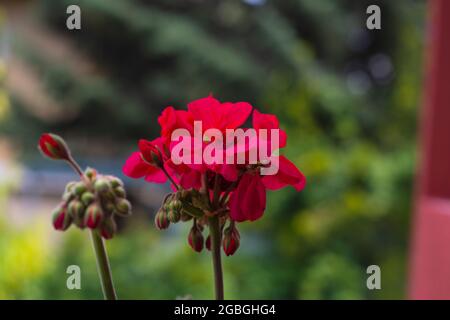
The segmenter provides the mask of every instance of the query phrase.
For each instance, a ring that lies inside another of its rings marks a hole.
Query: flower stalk
[[[111,270],[105,244],[102,238],[96,230],[90,230],[91,238],[94,251],[96,259],[99,276],[104,297],[105,300],[117,300],[117,295],[113,283]],[[69,157],[68,162],[80,176],[81,179],[85,180],[87,179],[77,162],[71,157]]]
[[[117,300],[117,297],[112,278],[112,275],[108,257],[103,238],[94,230],[90,231],[93,246],[96,258],[98,271],[105,301],[106,300]]]
[[[209,225],[211,240],[211,254],[213,262],[213,266],[215,289],[215,296],[216,300],[223,300],[224,298],[223,273],[222,269],[221,256],[221,233],[219,220],[217,216],[209,217]]]

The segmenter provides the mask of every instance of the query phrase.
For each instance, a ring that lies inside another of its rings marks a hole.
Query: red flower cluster
[[[255,164],[248,163],[232,164],[227,163],[219,164],[215,163],[211,164],[175,164],[171,156],[171,152],[178,142],[170,140],[175,129],[185,129],[190,135],[194,136],[194,121],[202,121],[202,134],[209,129],[217,129],[225,135],[227,129],[236,129],[242,127],[252,113],[252,123],[254,130],[265,129],[269,130],[269,137],[256,137],[259,144],[263,139],[273,156],[279,150],[271,150],[270,139],[270,129],[279,129],[279,148],[285,147],[287,139],[286,133],[279,128],[279,122],[276,116],[259,112],[248,103],[244,102],[231,103],[227,102],[222,103],[210,96],[189,103],[187,110],[176,110],[172,107],[167,107],[158,119],[161,129],[161,136],[151,141],[140,140],[138,145],[139,151],[133,153],[126,162],[123,168],[124,174],[132,178],[144,178],[147,182],[164,183],[169,176],[174,189],[180,187],[185,190],[199,190],[203,187],[207,189],[212,201],[215,192],[223,200],[222,204],[229,212],[229,218],[237,222],[258,220],[263,214],[266,206],[266,190],[277,190],[291,184],[298,192],[304,188],[306,181],[304,176],[291,161],[282,155],[278,157],[279,163],[278,172],[273,175],[261,175],[260,169],[266,165],[259,161]],[[203,147],[213,142],[208,139],[203,139],[202,143]],[[249,150],[249,145],[242,146],[241,150]]]

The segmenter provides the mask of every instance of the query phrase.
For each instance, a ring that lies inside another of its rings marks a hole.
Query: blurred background
[[[223,101],[247,101],[265,112],[276,113],[290,138],[285,153],[308,177],[308,185],[300,194],[289,188],[270,193],[265,217],[257,222],[241,224],[241,247],[234,256],[224,258],[226,298],[244,299],[401,299],[406,297],[407,263],[413,182],[416,159],[417,112],[421,97],[424,41],[425,1],[313,0],[173,0],[169,1],[119,0],[45,0],[0,2],[0,299],[98,299],[102,297],[89,235],[74,228],[63,234],[51,229],[51,211],[58,203],[65,183],[77,179],[68,166],[41,158],[36,146],[42,132],[55,132],[66,139],[80,163],[123,178],[134,207],[134,216],[121,220],[119,235],[107,243],[119,299],[170,299],[190,295],[195,299],[213,298],[212,268],[208,252],[194,253],[187,244],[188,225],[177,225],[162,233],[153,227],[153,217],[168,187],[125,178],[121,171],[122,164],[141,138],[152,139],[158,135],[157,115],[168,105],[185,109],[187,102],[211,94]],[[82,31],[66,29],[66,7],[72,4],[80,5]],[[382,14],[382,30],[368,30],[366,8],[371,4],[379,4]],[[366,268],[374,263],[382,269],[382,290],[368,290]],[[68,290],[66,268],[74,263],[82,268],[81,290]]]

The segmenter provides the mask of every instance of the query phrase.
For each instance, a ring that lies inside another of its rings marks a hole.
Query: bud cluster
[[[181,190],[167,195],[165,198],[161,207],[156,214],[155,219],[155,224],[157,228],[161,230],[169,227],[170,223],[176,223],[180,221],[186,222],[190,220],[194,217],[199,218],[203,216],[203,212],[192,205],[191,192],[186,190]]]
[[[68,182],[60,204],[53,212],[53,225],[55,229],[63,231],[66,230],[73,224],[82,229],[87,228],[97,230],[104,239],[111,239],[116,232],[117,228],[114,215],[125,216],[131,215],[131,204],[126,198],[126,193],[122,181],[116,177],[107,175],[99,175],[95,169],[89,168],[84,172],[84,178],[80,181]]]
[[[173,193],[171,193],[166,196],[161,207],[157,212],[155,216],[155,226],[160,230],[167,229],[171,223],[186,222],[192,220],[193,224],[188,235],[188,242],[191,248],[197,252],[201,252],[204,247],[211,251],[211,237],[209,236],[204,239],[203,232],[208,223],[208,218],[215,215],[219,217],[222,234],[221,238],[223,250],[227,256],[234,254],[239,246],[240,240],[240,236],[234,222],[231,221],[228,227],[224,229],[225,224],[229,218],[229,211],[227,208],[219,210],[213,212],[207,196],[194,189],[187,190],[181,189]]]

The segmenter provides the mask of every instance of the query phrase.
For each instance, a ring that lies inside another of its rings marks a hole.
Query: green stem
[[[69,157],[67,161],[69,164],[83,180],[85,178],[82,170],[78,163],[70,156]]]
[[[164,167],[165,166],[162,166],[160,167],[163,172],[167,177],[172,184],[173,184],[176,189],[177,190],[181,189],[180,188]]]
[[[117,300],[117,298],[113,283],[111,271],[107,254],[103,239],[101,237],[95,230],[91,230],[91,237],[96,257],[98,270],[105,300]]]
[[[215,296],[216,300],[224,300],[223,274],[221,260],[221,232],[219,223],[219,219],[217,216],[209,217],[209,225],[211,240],[211,252],[213,261],[213,265],[215,286]]]

